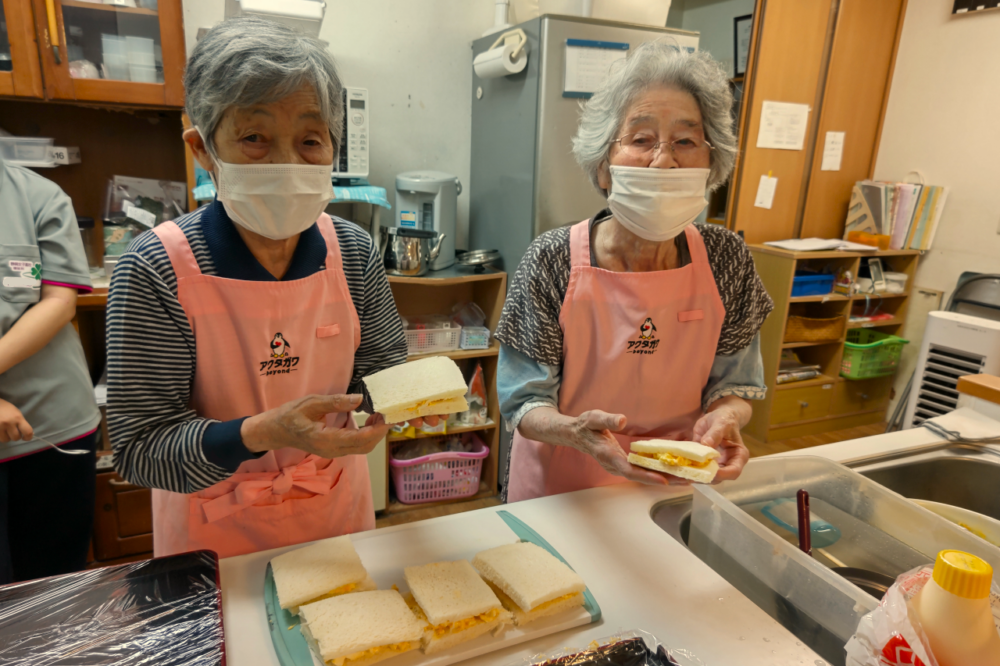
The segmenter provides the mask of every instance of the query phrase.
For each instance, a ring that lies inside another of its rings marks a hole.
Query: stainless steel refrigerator
[[[605,201],[588,180],[571,155],[571,138],[576,132],[582,95],[566,91],[567,43],[614,44],[627,50],[643,42],[666,38],[680,48],[697,49],[698,33],[570,16],[546,15],[518,25],[528,37],[528,63],[522,72],[500,78],[482,79],[473,72],[469,242],[470,249],[498,249],[503,257],[503,268],[512,274],[531,241],[545,231],[589,218],[605,206]],[[473,58],[491,47],[497,34],[473,41]]]

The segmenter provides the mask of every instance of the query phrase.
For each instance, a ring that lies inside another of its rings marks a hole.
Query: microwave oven
[[[336,180],[367,179],[369,174],[369,139],[370,135],[368,90],[360,88],[344,87],[343,92],[343,106],[344,110],[343,131],[339,153],[335,159],[333,177]]]

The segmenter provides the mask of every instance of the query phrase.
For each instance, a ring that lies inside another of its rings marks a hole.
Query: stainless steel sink
[[[845,465],[874,481],[908,498],[935,501],[962,507],[1000,519],[1000,447],[955,443],[916,448],[885,455],[868,457],[847,461]],[[843,643],[834,639],[824,628],[768,591],[759,587],[750,573],[735,575],[736,568],[729,562],[718,571],[733,585],[833,665],[844,664]],[[654,506],[651,511],[652,520],[677,541],[687,546],[690,532],[692,500],[689,496],[666,501]]]
[[[903,452],[887,456],[850,461],[846,465],[872,480],[910,499],[920,499],[954,505],[1000,519],[1000,448],[970,444],[948,444],[916,452]]]

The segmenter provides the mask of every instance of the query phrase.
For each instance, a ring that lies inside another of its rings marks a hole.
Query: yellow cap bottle
[[[937,554],[932,577],[913,601],[913,607],[916,611],[935,657],[941,666],[997,666],[1000,662],[1000,636],[994,623],[989,600],[993,571],[991,566],[979,557],[958,550],[944,550]]]

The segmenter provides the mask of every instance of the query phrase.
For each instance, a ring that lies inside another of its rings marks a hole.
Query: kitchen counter
[[[463,663],[472,665],[513,663],[521,657],[570,646],[584,646],[592,640],[609,636],[622,629],[644,629],[671,648],[688,650],[710,666],[798,664],[822,666],[825,662],[679,543],[657,527],[650,518],[650,509],[659,502],[691,492],[684,488],[661,489],[630,484],[621,484],[402,525],[351,536],[364,556],[364,541],[394,532],[408,532],[416,542],[426,537],[463,539],[463,526],[499,519],[491,514],[504,508],[536,530],[567,559],[587,583],[603,610],[603,621],[539,639]],[[278,664],[269,636],[263,601],[263,580],[267,562],[290,547],[226,559],[220,563],[228,666],[269,666]],[[941,443],[941,439],[923,428],[813,448],[804,453],[844,461]],[[951,427],[980,419],[979,427],[996,423],[977,413],[963,421],[959,415]]]

